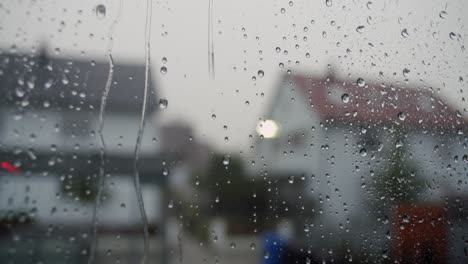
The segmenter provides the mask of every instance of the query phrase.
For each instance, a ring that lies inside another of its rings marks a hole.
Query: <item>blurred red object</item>
[[[19,168],[16,167],[9,163],[5,161],[4,161],[2,162],[1,163],[1,167],[9,172],[16,174],[18,174],[20,172]]]
[[[437,263],[441,264],[448,263],[448,250],[447,235],[446,212],[442,206],[427,204],[418,204],[414,205],[400,205],[397,210],[394,224],[393,257],[400,263]]]

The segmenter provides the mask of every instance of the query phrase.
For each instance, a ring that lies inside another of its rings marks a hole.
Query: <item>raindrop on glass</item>
[[[443,19],[445,19],[447,16],[447,12],[446,11],[442,11],[439,13],[439,17]]]
[[[159,102],[159,108],[162,109],[166,109],[168,105],[168,100],[164,99],[160,99]]]
[[[404,77],[407,77],[409,75],[410,71],[409,69],[405,68],[404,68],[402,72]]]
[[[361,25],[357,27],[356,30],[358,33],[363,33],[363,31],[365,27],[366,26]]]
[[[358,78],[357,81],[357,85],[360,87],[364,87],[366,84],[364,79],[360,78]]]
[[[454,32],[450,32],[449,35],[450,39],[455,40],[457,39],[457,37],[455,33]]]
[[[255,243],[251,243],[250,245],[250,249],[253,250],[257,249],[256,248],[256,244]]]
[[[96,16],[100,19],[101,19],[105,18],[106,14],[106,7],[103,5],[101,4],[96,7]]]
[[[398,114],[398,118],[402,121],[404,121],[406,117],[406,114],[403,112],[399,112]]]
[[[360,151],[360,155],[364,157],[365,156],[367,155],[367,150],[364,148],[363,147]]]
[[[230,156],[229,155],[225,155],[223,158],[223,164],[225,165],[229,165],[230,161]]]
[[[344,103],[348,103],[349,101],[349,95],[346,93],[344,93],[341,98]]]
[[[401,33],[402,37],[407,38],[409,37],[409,34],[406,28],[402,30]]]

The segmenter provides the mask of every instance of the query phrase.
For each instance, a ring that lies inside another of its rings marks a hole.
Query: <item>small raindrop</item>
[[[265,260],[266,259],[270,259],[269,258],[270,255],[268,251],[265,251],[263,256]]]
[[[364,87],[366,84],[364,79],[360,78],[358,78],[357,81],[357,85],[360,87]]]
[[[96,16],[100,19],[104,19],[106,15],[106,7],[103,5],[101,4],[96,7]]]
[[[251,243],[250,245],[250,249],[253,250],[257,249],[256,248],[256,244],[255,243]]]
[[[363,147],[360,151],[360,155],[364,157],[365,156],[367,155],[367,150],[364,148]]]
[[[447,12],[446,11],[442,11],[439,13],[439,17],[443,19],[446,19],[447,15]]]
[[[167,67],[163,66],[160,68],[160,73],[164,75],[167,74]]]
[[[457,35],[453,32],[450,32],[449,35],[450,39],[455,40],[457,39]]]
[[[404,68],[402,72],[403,72],[403,76],[406,77],[409,75],[410,71],[409,69],[405,68]]]
[[[346,93],[344,93],[341,98],[344,103],[348,103],[350,99],[349,100],[349,95]]]
[[[409,37],[409,34],[406,28],[402,30],[401,33],[402,37],[407,38]]]
[[[172,209],[174,207],[174,203],[173,200],[171,200],[168,205],[168,208]]]
[[[325,3],[327,7],[331,7],[332,5],[332,0],[325,0]]]
[[[230,161],[230,156],[229,155],[225,155],[223,158],[223,164],[225,165],[229,165]]]
[[[290,176],[288,177],[288,181],[291,185],[292,184],[294,183],[294,176]]]
[[[166,109],[168,106],[168,100],[166,99],[160,99],[159,102],[159,108],[162,109]]]
[[[363,31],[365,27],[366,26],[361,25],[356,28],[356,32],[361,33],[363,33]]]
[[[398,118],[402,121],[404,121],[406,118],[406,114],[403,112],[399,112],[398,114]]]
[[[264,71],[263,70],[259,70],[258,72],[258,76],[261,77],[265,76],[264,75]]]

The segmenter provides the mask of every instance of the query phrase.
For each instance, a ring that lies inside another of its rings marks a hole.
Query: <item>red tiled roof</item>
[[[410,128],[425,129],[449,129],[455,131],[468,129],[467,123],[460,113],[438,96],[429,88],[394,85],[366,81],[366,85],[362,87],[358,86],[356,80],[345,80],[334,77],[324,78],[311,78],[301,75],[293,75],[288,80],[293,82],[297,90],[301,91],[303,95],[311,106],[311,110],[315,110],[319,115],[322,121],[333,123],[371,124],[384,125],[399,124]],[[343,94],[348,96],[348,101],[342,99]]]

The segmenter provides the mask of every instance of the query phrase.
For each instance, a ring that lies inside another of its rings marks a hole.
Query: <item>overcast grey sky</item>
[[[186,0],[160,1],[154,0],[151,30],[151,47],[152,74],[158,83],[158,92],[169,101],[169,106],[162,114],[163,121],[184,120],[195,127],[196,136],[212,143],[218,148],[236,152],[248,149],[249,143],[248,135],[253,134],[256,122],[265,112],[283,73],[289,70],[319,76],[330,62],[342,76],[352,79],[362,78],[377,80],[381,70],[384,74],[383,81],[403,81],[403,68],[410,69],[409,82],[419,86],[431,86],[441,89],[441,93],[460,109],[464,107],[461,99],[467,91],[467,75],[468,57],[462,47],[466,45],[468,4],[465,0],[445,1],[414,0],[410,1],[333,1],[329,8],[324,1],[296,0],[213,0],[215,67],[215,79],[210,81],[208,71],[208,0],[194,1]],[[52,0],[21,1],[17,0],[0,0],[0,47],[8,48],[15,44],[19,50],[29,50],[43,40],[47,40],[51,52],[60,49],[56,56],[105,60],[109,28],[117,13],[119,0],[82,0],[78,1]],[[130,61],[144,63],[144,32],[146,9],[146,1],[140,0],[133,1],[123,0],[122,15],[115,28],[113,54],[117,63]],[[98,4],[106,5],[106,15],[102,20],[96,16],[95,9]],[[167,75],[159,73],[163,57],[167,58]],[[265,71],[264,77],[252,80],[259,70]],[[451,31],[462,38],[450,37]],[[286,65],[283,69],[278,66],[281,61]],[[282,48],[280,54],[275,51],[276,47]],[[401,34],[405,28],[408,35]],[[465,82],[458,81],[461,76]],[[223,140],[226,135],[230,141]]]

